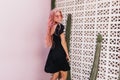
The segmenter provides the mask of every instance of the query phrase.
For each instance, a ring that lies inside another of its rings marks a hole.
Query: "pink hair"
[[[51,31],[53,27],[56,23],[55,24],[54,17],[56,12],[60,12],[61,13],[61,17],[63,17],[62,13],[60,9],[54,8],[56,9],[53,9],[50,13],[48,21],[48,24],[46,38],[46,43],[47,47],[53,46],[52,45],[52,36]]]

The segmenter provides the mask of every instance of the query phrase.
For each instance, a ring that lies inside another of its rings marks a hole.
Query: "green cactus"
[[[71,29],[71,14],[68,14],[66,25],[66,34],[65,32],[66,36],[66,40],[68,49],[69,52],[70,50],[70,41]]]
[[[66,38],[65,36],[66,40],[68,49],[68,52],[70,52],[70,41],[71,29],[71,14],[68,14],[67,18],[66,27],[66,34],[65,32]],[[70,71],[68,71],[68,75],[67,80],[71,80]]]
[[[51,10],[55,8],[56,7],[55,2],[56,4],[56,0],[51,0]]]
[[[90,76],[90,80],[96,80],[97,78],[98,69],[100,57],[101,47],[101,43],[103,38],[102,38],[101,34],[98,34],[97,37],[97,41],[95,54],[94,59],[93,65]]]

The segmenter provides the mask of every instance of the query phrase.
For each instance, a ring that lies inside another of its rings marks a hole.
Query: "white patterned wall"
[[[70,53],[71,59],[71,74],[72,80],[89,80],[89,78],[93,62],[95,50],[96,40],[96,36],[99,32],[100,33],[102,34],[104,39],[102,42],[102,48],[100,56],[100,61],[98,75],[97,80],[118,80],[119,70],[119,60],[118,56],[120,55],[120,0],[57,0],[56,5],[58,7],[62,10],[64,17],[63,24],[66,25],[67,14],[70,13],[72,14],[72,25],[71,44],[70,49],[71,49]]]

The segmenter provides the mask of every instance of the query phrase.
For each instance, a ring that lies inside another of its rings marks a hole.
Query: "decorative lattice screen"
[[[100,56],[100,61],[98,75],[97,80],[118,80],[119,66],[119,60],[118,56],[120,55],[120,0],[57,0],[56,5],[58,7],[62,10],[64,18],[63,23],[65,26],[66,24],[67,14],[70,13],[72,14],[72,25],[71,44],[70,49],[71,49],[70,53],[71,59],[71,74],[72,80],[89,80],[89,78],[93,62],[95,50],[96,40],[96,36],[99,32],[100,33],[102,34],[104,39],[102,42],[102,48]]]

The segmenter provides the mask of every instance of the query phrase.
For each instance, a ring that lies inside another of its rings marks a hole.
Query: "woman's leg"
[[[67,71],[60,71],[61,75],[61,79],[59,80],[66,80],[67,78]]]
[[[52,78],[49,80],[57,80],[59,73],[60,72],[55,72],[57,73],[53,73]]]

